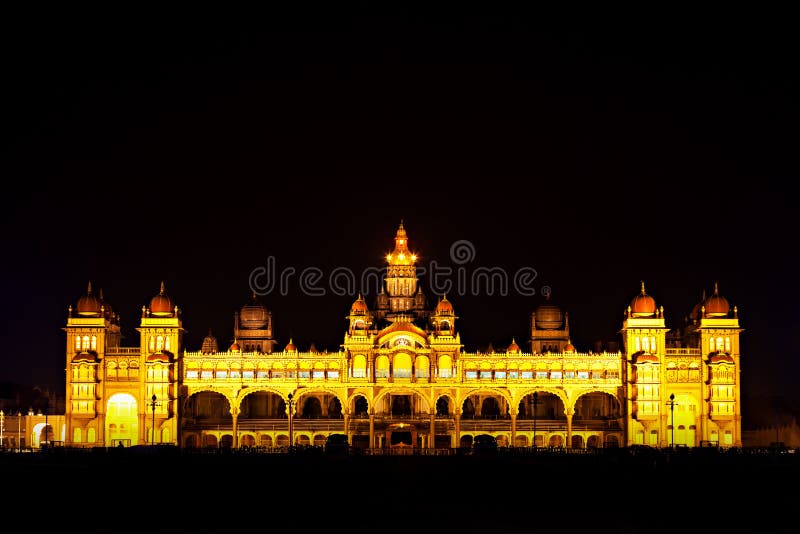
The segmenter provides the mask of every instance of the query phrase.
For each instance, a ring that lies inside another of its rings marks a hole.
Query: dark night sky
[[[2,173],[4,177],[2,315],[6,331],[0,379],[63,388],[66,313],[91,280],[121,316],[128,344],[137,343],[140,308],[156,293],[161,279],[184,312],[187,347],[195,351],[210,327],[224,344],[232,337],[233,311],[249,300],[248,274],[274,256],[278,267],[363,270],[381,263],[401,218],[421,259],[451,266],[450,245],[468,239],[477,253],[467,267],[534,268],[536,295],[451,295],[466,348],[526,339],[530,312],[541,302],[541,286],[551,286],[553,300],[568,309],[577,349],[588,350],[596,339],[617,340],[625,308],[643,280],[674,328],[717,279],[723,295],[739,308],[743,328],[743,387],[747,393],[793,394],[798,372],[798,293],[792,261],[797,227],[791,183],[797,178],[797,33],[757,19],[630,26],[621,24],[545,31],[534,17],[386,17],[364,13],[331,17],[265,17],[244,27],[235,20],[179,21],[113,17],[98,25],[75,14],[67,22],[22,16],[3,22]],[[338,349],[352,296],[304,297],[294,278],[287,295],[271,294],[262,299],[273,312],[280,347],[292,336],[299,346]]]

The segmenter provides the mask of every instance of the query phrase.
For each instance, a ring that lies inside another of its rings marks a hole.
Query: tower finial
[[[719,282],[715,281],[714,288],[714,295],[718,295],[718,283]]]
[[[99,293],[99,298],[101,302],[104,301],[103,290],[104,289],[100,288]]]
[[[89,281],[88,284],[87,290],[87,294],[89,294],[89,296],[92,292],[92,288],[91,281]]]
[[[645,291],[645,284],[643,280],[641,280],[641,294],[646,294]]]
[[[161,281],[160,290],[160,295],[164,295],[165,293],[165,284],[163,280]]]

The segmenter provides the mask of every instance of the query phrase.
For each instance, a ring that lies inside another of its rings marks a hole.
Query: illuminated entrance
[[[105,446],[115,446],[121,443],[125,446],[135,445],[139,445],[139,435],[137,401],[132,395],[125,393],[117,393],[110,397],[107,404],[106,415],[106,419]]]

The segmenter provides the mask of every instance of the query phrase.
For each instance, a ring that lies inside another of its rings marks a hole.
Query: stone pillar
[[[460,445],[460,413],[456,413],[454,416],[455,422],[454,443],[453,447],[458,448]]]
[[[352,445],[351,434],[350,435],[349,422],[349,411],[345,411],[343,415],[344,428],[344,432],[347,437],[347,440],[348,444]]]
[[[239,447],[238,426],[238,412],[232,412],[232,436],[233,440],[232,447],[237,448]]]
[[[573,413],[567,413],[566,416],[567,426],[566,435],[566,439],[567,443],[565,445],[566,448],[572,448],[572,427]]]
[[[369,414],[369,448],[375,448],[375,443],[374,414]]]
[[[511,420],[511,441],[510,446],[516,446],[516,429],[517,415],[516,413],[512,413],[510,414]]]
[[[428,438],[428,442],[427,444],[428,448],[434,448],[435,440],[435,413],[430,413],[430,429]]]

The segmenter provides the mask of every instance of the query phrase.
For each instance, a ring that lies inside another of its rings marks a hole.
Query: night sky
[[[68,20],[22,17],[4,20],[2,141],[4,346],[0,380],[63,389],[66,309],[82,295],[89,279],[120,315],[126,344],[137,345],[140,312],[162,282],[183,312],[187,349],[196,351],[210,328],[224,347],[233,340],[233,313],[250,299],[249,273],[274,257],[276,269],[317,267],[323,274],[324,297],[303,295],[295,273],[285,294],[276,291],[261,298],[272,312],[280,348],[292,337],[299,348],[339,349],[354,294],[333,295],[326,279],[337,266],[359,273],[382,265],[401,218],[421,263],[457,267],[450,255],[453,242],[468,240],[476,255],[462,268],[496,267],[512,274],[522,268],[535,270],[534,295],[451,292],[465,349],[527,341],[530,313],[542,302],[543,287],[552,288],[552,300],[569,311],[574,345],[586,352],[596,340],[618,341],[624,311],[642,280],[675,328],[717,280],[721,294],[740,309],[744,393],[793,395],[800,366],[795,255],[797,224],[792,186],[797,178],[797,33],[757,20],[626,25],[620,23],[550,30],[533,16],[396,17],[360,13],[335,16],[273,16],[250,22],[112,17],[101,24],[73,13]],[[422,286],[435,304],[429,279]]]

